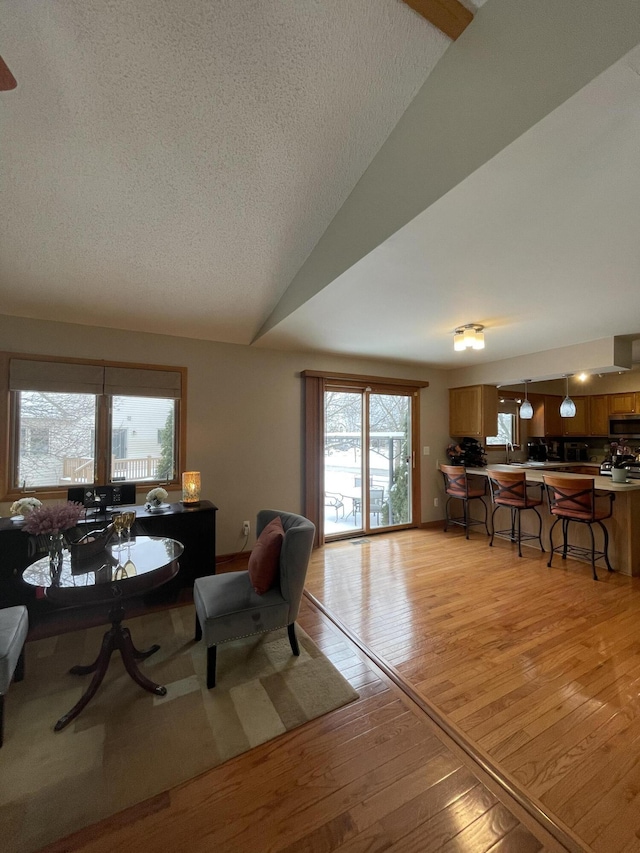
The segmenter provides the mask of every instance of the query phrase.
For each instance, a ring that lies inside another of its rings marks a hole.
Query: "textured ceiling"
[[[0,51],[18,81],[18,89],[0,95],[1,184],[4,214],[0,223],[0,312],[11,314],[249,344],[447,46],[449,40],[399,0],[215,0],[66,0],[26,3],[1,0]]]

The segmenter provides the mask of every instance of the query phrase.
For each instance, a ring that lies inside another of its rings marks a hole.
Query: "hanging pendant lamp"
[[[566,383],[566,395],[560,406],[560,416],[563,418],[571,418],[576,416],[576,407],[574,402],[569,396],[569,375],[565,375]]]
[[[532,419],[534,413],[532,403],[528,401],[527,390],[527,385],[530,380],[524,380],[525,392],[525,398],[520,407],[519,412],[519,418],[525,420]]]

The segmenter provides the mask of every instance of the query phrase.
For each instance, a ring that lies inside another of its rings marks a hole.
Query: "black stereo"
[[[101,510],[114,506],[136,504],[136,488],[134,483],[124,483],[116,485],[93,486],[69,488],[68,493],[68,500],[80,503],[86,508]]]

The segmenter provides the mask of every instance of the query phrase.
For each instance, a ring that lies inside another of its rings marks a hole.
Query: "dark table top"
[[[48,599],[64,605],[113,601],[118,598],[127,598],[155,589],[173,578],[179,570],[178,560],[184,551],[182,543],[164,537],[132,536],[130,545],[124,541],[120,547],[114,540],[100,553],[91,559],[73,559],[69,550],[64,549],[61,571],[53,572],[49,556],[44,556],[27,567],[22,574],[23,581],[31,586],[41,588]]]

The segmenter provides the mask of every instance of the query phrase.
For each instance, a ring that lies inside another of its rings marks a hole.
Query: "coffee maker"
[[[533,439],[527,442],[528,458],[529,461],[539,462],[543,462],[547,461],[547,456],[548,456],[546,443],[540,439]]]

